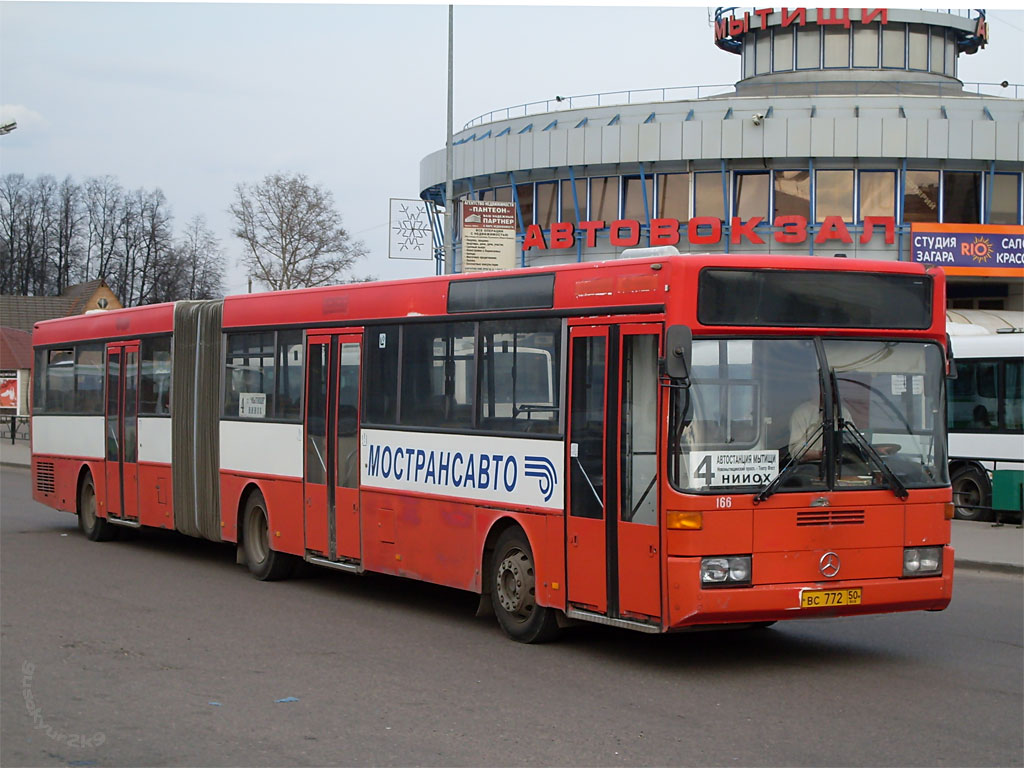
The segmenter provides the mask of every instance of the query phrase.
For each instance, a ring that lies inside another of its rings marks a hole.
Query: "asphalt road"
[[[1023,580],[1016,575],[958,573],[953,605],[944,612],[785,623],[766,630],[649,636],[590,626],[574,629],[558,643],[529,647],[506,640],[491,619],[473,618],[475,600],[465,593],[384,577],[359,577],[323,571],[284,583],[259,583],[234,563],[233,549],[161,532],[144,532],[134,540],[93,544],[78,533],[75,518],[31,502],[28,470],[4,468],[0,474],[0,708],[0,762],[3,766],[228,765],[717,765],[721,766],[1024,765]]]

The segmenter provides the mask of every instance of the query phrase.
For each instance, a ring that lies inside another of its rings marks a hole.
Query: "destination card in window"
[[[770,481],[779,472],[779,451],[737,451],[691,452],[690,457],[690,469],[689,486],[693,488],[706,487],[739,486],[760,486]]]

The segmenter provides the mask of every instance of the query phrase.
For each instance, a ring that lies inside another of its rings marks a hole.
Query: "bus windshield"
[[[773,492],[867,488],[906,488],[939,486],[947,482],[944,413],[944,363],[941,349],[933,343],[808,338],[796,339],[733,339],[694,340],[690,368],[691,387],[674,391],[669,447],[672,482],[679,490],[716,493],[760,490],[783,472]]]

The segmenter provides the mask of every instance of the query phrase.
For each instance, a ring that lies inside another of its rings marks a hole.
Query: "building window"
[[[816,221],[820,223],[828,216],[840,216],[845,221],[853,221],[853,182],[854,174],[852,170],[818,170],[816,174],[816,190],[815,201]]]
[[[909,69],[918,70],[927,70],[928,56],[928,47],[929,39],[927,26],[918,24],[909,24],[909,43],[908,47],[909,51],[908,64]]]
[[[850,31],[843,27],[829,27],[824,30],[824,68],[848,68],[850,64]]]
[[[871,24],[866,26],[856,26],[853,31],[853,67],[877,68],[879,60],[879,24]]]
[[[695,206],[694,217],[708,217],[724,220],[725,216],[722,184],[724,176],[718,172],[704,172],[695,174],[694,190]]]
[[[756,33],[756,74],[760,75],[769,73],[771,70],[771,37],[769,31],[763,30]]]
[[[624,188],[624,194],[623,219],[647,222],[649,217],[648,212],[653,204],[653,197],[654,185],[652,177],[631,176],[623,178]]]
[[[764,219],[769,218],[770,187],[770,177],[768,172],[760,172],[756,173],[736,173],[735,178],[735,184],[734,215],[744,221],[757,217]]]
[[[882,67],[904,69],[906,65],[906,28],[904,24],[887,24],[882,31]]]
[[[619,219],[618,190],[619,177],[595,177],[590,179],[590,220],[610,222]]]
[[[774,39],[773,54],[774,59],[773,66],[773,71],[791,71],[793,67],[794,43],[794,30],[777,28],[773,30]]]
[[[674,218],[680,221],[689,221],[689,173],[677,173],[675,174],[658,174],[657,179],[657,217],[662,218]]]
[[[521,226],[522,230],[533,223],[534,201],[532,184],[520,184],[516,186],[516,196],[518,200],[518,207],[522,217]]]
[[[784,216],[799,216],[809,220],[810,212],[810,172],[806,170],[783,170],[774,172],[774,211],[775,217]]]
[[[948,172],[943,173],[943,223],[980,223],[980,194],[981,174],[976,172]]]
[[[559,220],[565,222],[577,222],[586,219],[587,213],[586,180],[561,180],[560,185],[560,209]],[[577,219],[577,205],[579,210]]]
[[[755,72],[755,51],[754,36],[747,35],[743,44],[742,51],[743,77],[748,78],[754,76]]]
[[[862,171],[860,175],[860,218],[863,222],[864,217],[893,217],[895,209],[895,173],[890,171]]]
[[[944,70],[945,58],[945,30],[937,27],[931,27],[931,42],[930,67],[931,72],[942,74]]]
[[[1014,225],[1019,223],[1020,197],[1020,174],[998,173],[991,178],[990,197],[988,208],[988,223],[993,224]]]
[[[798,69],[818,69],[820,65],[820,28],[815,25],[797,28],[796,39],[797,49],[796,60]]]
[[[945,47],[945,74],[949,76],[954,77],[956,73],[956,40],[954,31],[949,29]]]
[[[536,222],[543,230],[549,230],[552,223],[556,221],[557,207],[557,193],[558,189],[556,181],[536,184]]]
[[[503,202],[513,202],[512,186],[498,187],[493,191],[494,195],[493,200]]]
[[[486,189],[479,191],[478,196],[479,201],[495,201],[495,189]]]
[[[939,176],[939,171],[930,171],[916,170],[906,172],[903,208],[903,222],[938,222]]]

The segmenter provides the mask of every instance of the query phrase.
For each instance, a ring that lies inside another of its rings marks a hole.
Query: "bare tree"
[[[224,264],[219,244],[202,217],[194,217],[180,241],[175,240],[170,207],[161,189],[127,191],[111,176],[88,178],[80,186],[70,177],[59,183],[49,174],[30,180],[19,174],[0,175],[0,294],[33,295],[60,295],[69,285],[102,277],[126,306],[190,298],[213,298],[223,295]]]
[[[120,234],[119,226],[121,218],[118,214],[125,194],[123,189],[114,178],[109,176],[89,178],[85,183],[85,202],[88,214],[89,226],[84,268],[79,280],[86,281],[99,277],[106,278],[111,272],[116,250],[116,244]]]
[[[275,290],[324,285],[341,281],[343,274],[356,260],[365,255],[365,246],[359,241],[354,241],[343,227],[340,213],[335,209],[332,193],[324,187],[310,183],[304,174],[277,173],[267,176],[257,185],[238,184],[235,189],[236,198],[230,208],[237,225],[233,232],[246,246],[241,260],[250,277]]]
[[[25,230],[28,225],[26,221],[26,210],[28,206],[29,183],[22,174],[5,174],[0,182],[0,232],[2,232],[4,266],[0,271],[0,294],[27,294],[27,281],[24,276],[26,255]]]
[[[196,214],[187,224],[177,249],[183,263],[184,282],[180,294],[183,298],[194,299],[208,299],[224,295],[224,260],[219,241],[210,229],[204,216]]]
[[[56,242],[53,259],[56,283],[55,293],[62,293],[71,283],[72,272],[82,257],[82,247],[83,230],[86,225],[86,215],[83,202],[82,189],[68,176],[61,183],[57,192]]]

